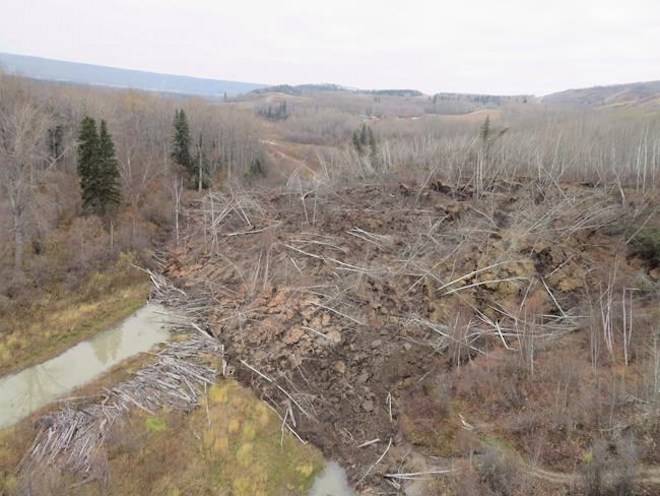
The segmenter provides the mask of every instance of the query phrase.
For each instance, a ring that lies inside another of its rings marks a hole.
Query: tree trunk
[[[14,235],[14,271],[16,275],[22,274],[23,266],[23,255],[24,245],[22,217],[20,212],[16,211],[13,213]]]

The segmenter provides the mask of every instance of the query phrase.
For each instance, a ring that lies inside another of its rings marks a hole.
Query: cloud
[[[660,78],[660,5],[656,1],[564,0],[543,3],[518,0],[465,0],[461,2],[434,0],[410,0],[403,2],[336,0],[227,1],[209,0],[111,0],[101,3],[78,0],[4,0],[0,28],[0,50],[78,61],[163,72],[269,83],[333,82],[358,87],[415,87],[427,92],[452,91],[540,94],[569,87]]]

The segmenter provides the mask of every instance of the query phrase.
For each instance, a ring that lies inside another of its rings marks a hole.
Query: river
[[[141,352],[148,351],[157,344],[167,340],[170,334],[163,325],[166,317],[163,307],[155,304],[148,304],[116,326],[74,346],[56,357],[13,374],[0,378],[0,428],[8,427],[18,422],[40,408],[69,394],[75,389],[90,382],[122,361]]]

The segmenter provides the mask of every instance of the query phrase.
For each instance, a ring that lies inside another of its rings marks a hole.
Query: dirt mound
[[[165,274],[192,293],[206,297],[208,331],[222,341],[241,381],[250,384],[276,409],[291,432],[319,446],[327,457],[340,461],[358,486],[388,486],[382,474],[399,471],[405,445],[439,456],[454,456],[472,442],[458,405],[438,406],[437,375],[481,356],[494,348],[519,351],[531,335],[540,342],[567,335],[580,327],[585,285],[595,276],[589,268],[594,259],[619,264],[623,273],[638,270],[622,255],[622,236],[606,233],[606,228],[624,223],[631,213],[609,195],[584,188],[549,188],[539,197],[537,184],[510,186],[479,199],[443,188],[393,183],[381,185],[360,185],[337,190],[317,189],[303,194],[273,193],[209,194],[189,211],[187,242],[171,252]]]

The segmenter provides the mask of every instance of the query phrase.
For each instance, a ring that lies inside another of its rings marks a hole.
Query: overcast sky
[[[646,80],[660,80],[660,0],[397,0],[230,0],[0,0],[0,51],[159,72],[272,84],[281,83],[331,82],[361,88],[416,88],[428,93],[447,91],[513,94],[524,93],[543,94],[567,88]]]

